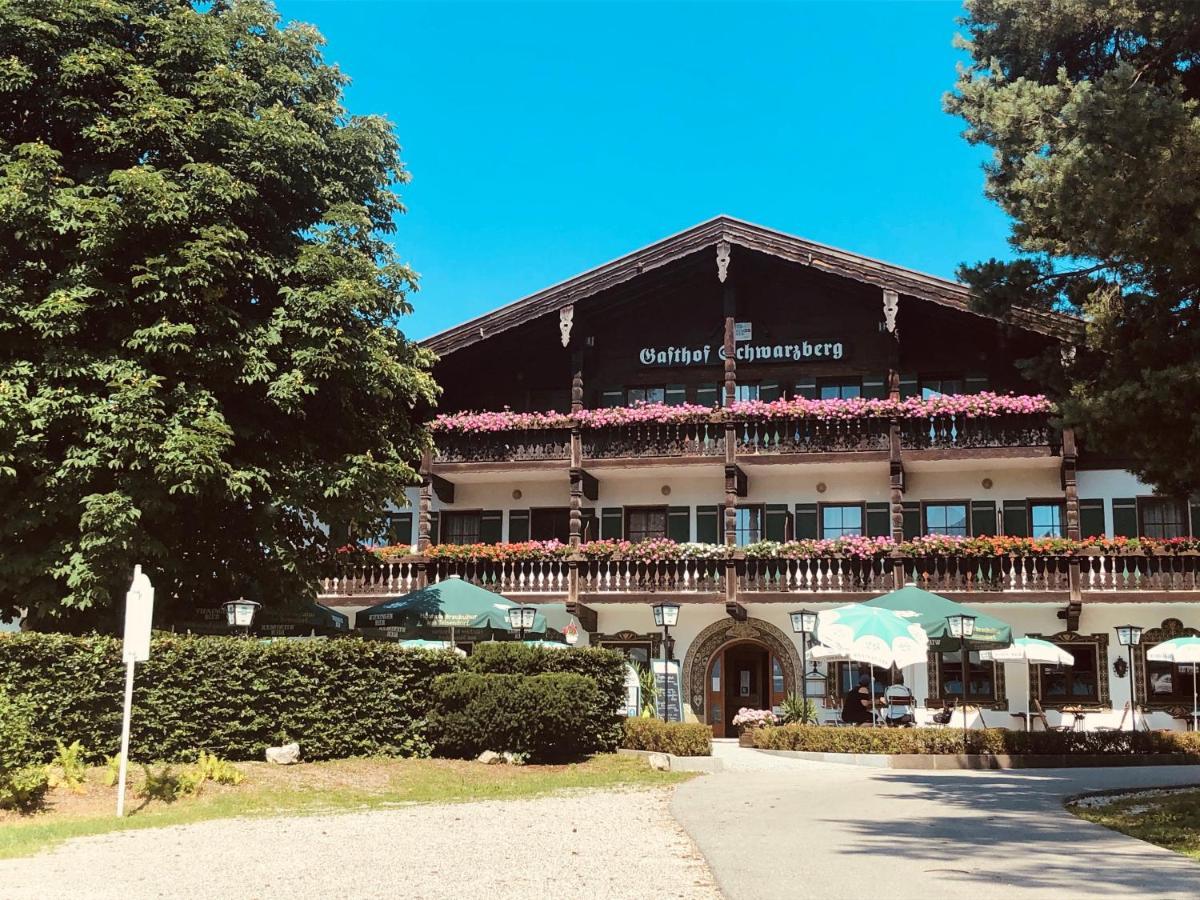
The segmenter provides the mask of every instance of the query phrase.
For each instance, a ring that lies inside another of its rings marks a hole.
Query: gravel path
[[[481,802],[295,818],[216,820],[192,825],[124,832],[70,841],[41,856],[0,862],[0,897],[9,900],[86,897],[90,900],[138,900],[169,897],[208,898],[452,898],[456,900],[553,897],[599,900],[651,897],[714,900],[721,898],[705,861],[668,811],[671,790],[654,789],[575,793],[531,800]]]

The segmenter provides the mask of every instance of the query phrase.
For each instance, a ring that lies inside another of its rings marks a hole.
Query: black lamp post
[[[667,693],[663,699],[664,721],[670,721],[669,691],[670,677],[669,665],[672,656],[674,641],[670,636],[669,629],[677,624],[680,607],[677,603],[665,602],[653,605],[653,612],[655,625],[663,629],[664,678],[663,685]]]
[[[527,631],[533,628],[535,622],[536,608],[528,606],[515,606],[508,608],[507,612],[510,628],[519,632],[519,639],[523,642]]]
[[[232,628],[245,628],[244,633],[248,636],[255,616],[261,604],[254,601],[249,601],[242,597],[235,601],[229,601],[223,604],[227,618],[227,624]]]
[[[947,617],[948,628],[952,637],[959,639],[961,652],[961,701],[963,721],[963,733],[964,755],[967,751],[968,728],[966,703],[968,689],[969,669],[969,639],[973,636],[976,617],[964,614],[954,614]]]
[[[809,636],[815,631],[817,622],[817,614],[809,610],[801,610],[790,613],[791,624],[794,632],[800,635],[800,642],[802,661],[801,676],[802,699],[805,718],[807,718],[808,705],[807,686],[807,644]]]
[[[1137,712],[1136,695],[1136,673],[1132,658],[1132,648],[1140,644],[1142,635],[1142,627],[1133,625],[1123,625],[1115,627],[1119,644],[1127,648],[1128,660],[1128,667],[1130,675],[1130,693],[1131,731],[1136,731],[1136,716]]]

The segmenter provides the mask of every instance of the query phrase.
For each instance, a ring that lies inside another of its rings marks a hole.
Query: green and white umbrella
[[[852,604],[819,612],[815,637],[820,644],[844,655],[849,659],[882,668],[903,667],[927,661],[928,638],[922,627],[914,622],[912,613],[856,604]],[[874,678],[871,678],[871,704],[874,711]]]
[[[422,639],[411,639],[398,642],[400,647],[410,649],[417,649],[434,651],[451,650],[457,654],[463,656],[467,655],[465,651],[447,641],[442,641]]]
[[[1006,663],[1011,662],[1019,662],[1025,664],[1057,664],[1067,666],[1074,665],[1074,657],[1066,650],[1048,641],[1034,638],[1022,637],[1013,640],[1011,645],[1002,649],[980,651],[980,660]],[[1030,713],[1030,700],[1031,686],[1027,681],[1025,712],[1025,721],[1026,731],[1031,730]]]
[[[1146,653],[1147,661],[1168,662],[1176,664],[1188,664],[1192,665],[1193,683],[1193,728],[1197,728],[1197,717],[1200,713],[1200,707],[1197,703],[1197,668],[1200,668],[1200,637],[1185,636],[1164,641],[1149,649]]]

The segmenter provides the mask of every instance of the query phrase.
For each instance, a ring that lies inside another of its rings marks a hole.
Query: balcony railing
[[[886,451],[889,446],[890,420],[881,418],[826,419],[814,418],[782,418],[765,420],[749,420],[736,423],[737,451],[744,454],[783,454],[823,452]]]
[[[1081,590],[1088,592],[1113,591],[1200,591],[1200,554],[1191,551],[1177,554],[1125,555],[1098,554],[1081,557]]]
[[[1048,414],[1007,414],[984,417],[969,417],[961,415],[941,415],[918,418],[899,419],[901,447],[905,449],[987,449],[1017,447],[1046,447],[1056,442],[1056,434],[1049,422]]]
[[[1070,590],[1070,556],[1039,556],[1023,557],[995,556],[988,557],[947,555],[904,559],[901,563],[906,581],[933,592],[1065,592]]]
[[[674,592],[687,593],[724,591],[725,582],[725,561],[717,559],[695,559],[664,561],[590,560],[580,563],[580,593]]]
[[[508,431],[480,432],[442,432],[437,435],[435,460],[442,463],[463,462],[487,462],[565,460],[570,459],[570,429],[519,429]]]
[[[884,593],[894,588],[892,558],[864,559],[853,557],[829,557],[806,559],[751,559],[737,560],[735,564],[738,592],[833,592],[837,593],[854,592]]]
[[[715,421],[699,422],[642,422],[585,429],[581,436],[583,457],[592,459],[703,456],[723,456],[725,451],[725,429],[723,424]]]

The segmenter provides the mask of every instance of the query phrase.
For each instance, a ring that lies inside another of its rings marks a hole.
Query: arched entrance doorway
[[[769,709],[779,706],[786,696],[786,683],[783,660],[764,643],[751,639],[734,640],[720,648],[711,657],[705,678],[707,719],[716,738],[736,735],[733,719],[740,708]]]

